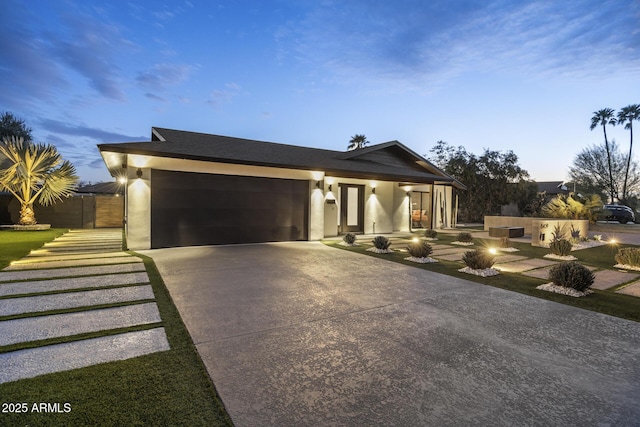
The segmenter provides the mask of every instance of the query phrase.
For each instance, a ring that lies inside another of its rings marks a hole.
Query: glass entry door
[[[412,228],[431,228],[431,221],[430,217],[431,207],[431,193],[415,191],[411,195],[411,214]]]
[[[344,184],[340,184],[340,233],[357,232],[364,232],[364,185]]]

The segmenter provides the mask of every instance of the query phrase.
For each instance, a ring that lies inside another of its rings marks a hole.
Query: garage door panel
[[[152,170],[151,219],[152,248],[162,247],[219,244],[248,243],[275,241],[307,240],[309,191],[307,181],[235,176]]]

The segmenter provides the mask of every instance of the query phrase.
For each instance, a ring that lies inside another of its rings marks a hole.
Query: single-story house
[[[464,189],[463,185],[397,140],[344,152],[153,127],[151,141],[105,144],[97,146],[112,176],[121,180],[126,179],[125,208],[127,245],[132,249],[141,249],[183,246],[305,240],[316,240],[349,232],[373,234],[424,228],[444,228],[455,222],[456,202],[453,189]]]

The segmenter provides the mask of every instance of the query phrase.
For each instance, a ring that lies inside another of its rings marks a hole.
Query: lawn
[[[0,413],[0,426],[48,425],[150,425],[229,426],[233,425],[223,406],[189,335],[151,258],[133,253],[143,259],[162,319],[160,326],[164,326],[170,345],[170,350],[122,361],[114,362],[7,383],[0,385],[0,394],[3,403],[26,403],[30,413],[12,414]],[[18,235],[11,232],[1,232],[3,265],[22,257],[31,249],[39,247],[45,241],[52,239],[65,230],[59,230],[44,234],[38,234],[39,239],[26,233]],[[36,403],[58,404],[62,409],[67,402],[70,406],[70,412],[52,413],[39,413],[30,411]],[[1,353],[15,348],[0,348]]]
[[[26,231],[0,230],[0,269],[7,267],[11,261],[17,260],[27,255],[31,250],[39,248],[45,243],[51,241],[57,237],[68,231],[67,229],[56,228],[52,229],[37,231]]]
[[[395,252],[391,254],[378,254],[366,251],[367,246],[346,247],[341,245],[339,241],[328,240],[323,243],[333,247],[408,265],[471,281],[573,306],[635,321],[640,321],[640,298],[614,293],[615,288],[608,290],[595,290],[594,294],[580,298],[572,297],[535,289],[539,285],[550,282],[549,280],[539,279],[516,273],[502,272],[498,276],[488,277],[481,277],[457,271],[465,265],[460,262],[441,260],[437,263],[425,264],[419,264],[403,259],[409,255],[405,252]],[[587,249],[572,253],[578,256],[580,263],[601,269],[612,268],[615,263],[614,257],[618,248],[631,245],[611,246],[606,245]],[[520,250],[514,254],[534,258],[540,258],[551,252],[546,248],[534,247],[527,243],[512,242],[511,246]],[[470,250],[480,247],[488,247],[495,246],[498,241],[491,239],[476,239]],[[437,243],[445,244],[453,242],[457,234],[439,233]],[[414,237],[421,237],[422,233],[414,233]],[[396,247],[391,249],[401,249]]]

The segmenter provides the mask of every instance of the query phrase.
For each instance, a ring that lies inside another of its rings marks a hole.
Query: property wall
[[[584,237],[588,237],[589,225],[588,220],[583,220],[543,219],[537,218],[532,220],[532,239],[531,243],[533,246],[548,247],[553,238],[553,233],[560,234],[562,238],[568,239],[572,237],[572,232],[579,233],[579,236]]]
[[[570,233],[572,229],[578,231],[582,237],[587,237],[589,230],[589,224],[588,220],[557,219],[549,218],[519,217],[497,216],[485,216],[484,225],[484,230],[488,231],[490,227],[524,227],[524,231],[525,235],[531,235],[532,241],[532,245],[537,246],[547,247],[552,237],[555,227],[559,227],[560,231],[564,233],[566,238],[571,237]]]
[[[55,228],[87,228],[122,227],[124,197],[91,195],[79,195],[68,198],[46,207],[36,203],[34,209],[37,222],[43,224],[50,224]],[[19,204],[13,195],[1,195],[0,200],[0,224],[16,224],[19,220]]]

